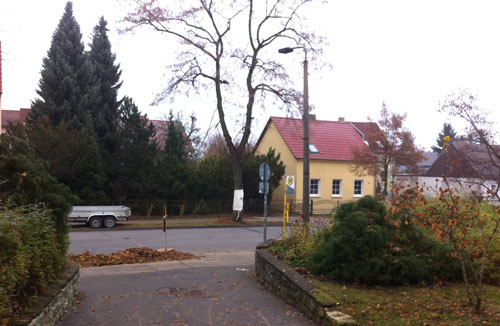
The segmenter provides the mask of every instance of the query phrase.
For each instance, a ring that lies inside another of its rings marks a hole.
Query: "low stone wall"
[[[8,324],[12,326],[50,326],[55,325],[67,310],[71,307],[78,297],[79,266],[73,262],[69,262],[67,267],[63,272],[60,279],[52,284],[47,291],[39,296],[36,304],[23,311],[21,315]]]
[[[280,261],[269,252],[269,242],[265,242],[258,245],[255,254],[255,271],[257,280],[263,284],[268,289],[289,303],[294,305],[306,315],[317,323],[322,326],[333,326],[356,325],[356,323],[350,316],[335,310],[336,302],[329,302],[324,299],[318,298],[318,289],[295,271]]]

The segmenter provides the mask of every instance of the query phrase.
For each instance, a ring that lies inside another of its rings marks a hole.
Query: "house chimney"
[[[338,122],[345,122],[345,118],[343,117],[339,117],[338,120]]]
[[[314,114],[309,114],[309,119],[312,120],[316,120],[316,115]]]

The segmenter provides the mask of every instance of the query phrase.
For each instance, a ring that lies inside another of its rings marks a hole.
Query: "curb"
[[[13,319],[8,325],[13,326],[55,326],[58,321],[77,299],[78,295],[79,266],[71,261],[68,261],[68,265],[62,272],[61,278],[49,285],[48,290],[43,294],[38,295],[36,304],[30,306]]]
[[[263,225],[222,225],[220,226],[175,226],[167,227],[167,231],[174,229],[194,229],[217,228],[263,228]],[[97,228],[99,229],[86,228],[81,230],[75,229],[70,228],[70,232],[79,232],[100,231],[98,230],[107,231],[121,231],[144,230],[162,230],[164,227],[150,227],[146,228]],[[284,224],[269,224],[268,222],[267,227],[282,227]]]
[[[336,304],[325,299],[318,297],[319,292],[317,287],[310,283],[305,278],[272,255],[268,250],[271,241],[266,241],[257,246],[255,254],[255,272],[257,280],[265,286],[269,290],[286,301],[292,304],[304,313],[308,317],[315,321],[318,325],[325,326],[339,326],[356,325],[355,320],[350,316],[335,310]]]

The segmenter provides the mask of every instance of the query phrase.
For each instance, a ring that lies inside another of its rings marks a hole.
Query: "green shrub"
[[[66,254],[68,246],[68,232],[67,217],[72,205],[77,204],[78,198],[72,194],[69,188],[55,179],[48,171],[47,162],[38,159],[34,151],[26,140],[22,137],[13,136],[4,134],[0,136],[0,200],[9,206],[14,205],[22,206],[43,203],[43,205],[51,210],[51,215],[55,222],[59,246],[61,253]]]
[[[278,254],[281,258],[289,263],[293,266],[306,266],[307,261],[313,252],[316,241],[315,240],[318,235],[326,226],[325,222],[312,219],[309,225],[304,225],[301,221],[291,224],[288,229],[287,236],[285,239],[274,242],[270,249],[272,251]]]
[[[309,257],[312,252],[312,248],[314,243],[314,238],[309,228],[301,224],[297,224],[290,227],[288,235],[286,239],[280,241],[276,241],[270,249],[274,252],[278,253],[282,259],[294,266],[304,266],[306,262],[307,257]]]
[[[433,240],[430,235],[425,234],[423,229],[405,221],[404,216],[389,216],[383,203],[371,196],[367,196],[355,202],[351,202],[341,205],[336,212],[334,225],[327,231],[319,234],[314,251],[308,262],[308,266],[312,272],[327,275],[339,281],[356,282],[367,284],[396,285],[405,284],[416,284],[422,282],[433,282],[436,278],[445,280],[456,279],[460,277],[459,265],[457,260],[449,257],[450,248]]]
[[[484,273],[486,282],[492,284],[500,285],[500,237],[493,240],[490,250],[489,258],[486,263]]]
[[[14,312],[31,297],[46,288],[49,282],[55,278],[64,266],[66,260],[65,255],[60,249],[54,220],[51,212],[36,206],[25,206],[17,208],[0,207],[0,319]]]

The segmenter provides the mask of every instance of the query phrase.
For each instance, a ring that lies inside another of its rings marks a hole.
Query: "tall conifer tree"
[[[443,138],[446,136],[450,136],[450,141],[454,139],[457,135],[453,127],[448,123],[444,123],[442,129],[438,135],[438,136],[436,140],[436,145],[431,147],[434,153],[441,153],[443,148],[444,144]]]
[[[167,134],[164,151],[162,157],[158,162],[158,166],[156,171],[157,175],[156,179],[158,183],[156,187],[159,197],[170,199],[184,200],[188,198],[192,174],[189,173],[189,167],[187,163],[187,156],[185,132],[182,122],[178,120],[174,120],[173,113],[170,111]]]
[[[32,122],[42,115],[48,116],[54,126],[63,120],[68,121],[77,129],[83,128],[85,124],[85,113],[94,111],[98,98],[98,88],[94,79],[94,70],[85,53],[79,25],[73,15],[72,2],[67,2],[64,13],[53,35],[51,46],[43,62],[38,94],[39,98],[32,103],[32,109],[28,120]]]
[[[109,168],[114,171],[109,180],[110,193],[113,200],[119,201],[132,198],[147,198],[153,191],[155,164],[158,153],[157,143],[153,140],[155,133],[155,129],[153,125],[147,121],[147,117],[142,118],[140,113],[137,107],[131,98],[125,97],[120,107],[120,123],[117,133],[120,145],[116,150],[109,162]]]
[[[90,45],[89,58],[95,70],[95,76],[99,86],[99,101],[95,111],[91,113],[93,117],[98,143],[104,157],[109,155],[116,149],[116,134],[119,121],[119,109],[121,101],[118,101],[118,91],[122,84],[120,81],[121,72],[119,64],[115,64],[116,56],[111,50],[111,44],[107,35],[107,23],[103,16],[101,17],[98,24],[94,28],[92,38]]]
[[[88,113],[84,120],[84,127],[78,130],[72,127],[70,122],[62,121],[56,126],[53,126],[47,116],[41,116],[36,122],[29,125],[26,129],[26,133],[30,143],[36,151],[39,158],[49,162],[49,170],[50,174],[69,187],[73,193],[77,195],[82,199],[84,203],[93,204],[107,201],[103,190],[104,188],[105,176],[99,155],[91,120]]]
[[[99,100],[99,89],[93,66],[84,50],[80,28],[73,14],[72,2],[67,2],[64,13],[53,35],[51,46],[43,63],[38,93],[39,97],[32,104],[32,109],[28,118],[30,130],[29,138],[38,155],[50,163],[51,171],[59,181],[64,183],[87,204],[94,204],[105,201],[104,188],[105,176],[97,145],[92,113],[95,112]],[[47,128],[37,128],[47,122]],[[58,165],[64,167],[57,170]]]

